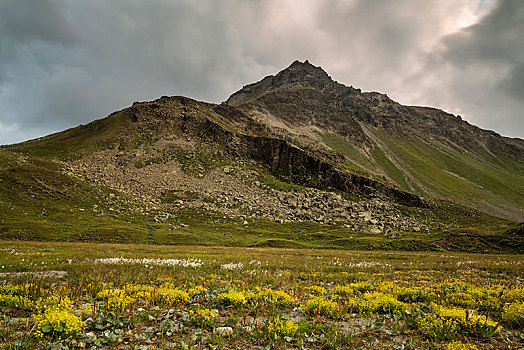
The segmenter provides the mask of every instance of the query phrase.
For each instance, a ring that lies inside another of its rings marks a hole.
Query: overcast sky
[[[368,91],[379,91],[404,104],[433,106],[461,116],[471,123],[507,136],[524,138],[524,0],[356,0],[340,1],[318,0],[153,0],[1,0],[0,5],[0,144],[19,142],[101,118],[136,101],[152,100],[163,95],[182,95],[210,102],[220,102],[244,85],[276,73],[297,59],[321,66],[337,81]]]

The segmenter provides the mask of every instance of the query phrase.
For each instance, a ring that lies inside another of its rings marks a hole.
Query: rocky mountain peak
[[[289,66],[275,75],[270,75],[258,82],[244,86],[242,89],[230,96],[226,103],[233,106],[239,105],[253,99],[260,97],[268,92],[283,88],[295,86],[301,86],[310,87],[321,90],[328,89],[337,83],[319,66],[313,66],[307,59],[303,62],[296,60]]]
[[[273,80],[274,87],[285,86],[289,86],[299,84],[318,88],[322,88],[334,82],[328,74],[319,66],[318,67],[313,65],[307,60],[303,62],[296,60],[287,68],[278,73]]]

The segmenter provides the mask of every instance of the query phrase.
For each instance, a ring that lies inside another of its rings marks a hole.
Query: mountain
[[[130,107],[88,124],[45,137],[0,148],[0,239],[14,239],[111,241],[179,244],[199,244],[404,249],[462,249],[461,244],[468,242],[468,250],[522,251],[522,236],[511,234],[524,216],[524,140],[507,138],[471,125],[460,118],[433,108],[402,106],[381,93],[368,93],[334,82],[325,71],[306,62],[296,61],[278,74],[242,88],[222,104],[212,104],[181,97],[163,97],[155,101],[135,103]]]
[[[246,86],[231,96],[226,103],[239,109],[261,123],[269,126],[276,135],[288,139],[304,148],[342,154],[341,164],[362,173],[385,179],[387,183],[417,194],[451,201],[508,219],[521,220],[524,216],[524,140],[502,137],[494,132],[481,129],[470,124],[460,118],[433,108],[404,106],[392,100],[386,95],[374,92],[364,93],[352,87],[347,87],[334,81],[319,67],[296,61],[289,67],[275,76],[269,76],[257,83]]]

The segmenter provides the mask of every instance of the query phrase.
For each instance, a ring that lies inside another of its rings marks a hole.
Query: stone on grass
[[[215,327],[214,333],[221,336],[231,336],[233,333],[233,329],[230,327],[217,327],[216,329]]]

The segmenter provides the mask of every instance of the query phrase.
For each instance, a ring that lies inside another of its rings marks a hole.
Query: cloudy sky
[[[210,102],[220,102],[244,85],[276,73],[298,58],[321,66],[337,81],[369,91],[379,91],[404,104],[435,106],[460,116],[472,123],[507,136],[524,138],[524,1],[518,0],[339,0],[111,0],[0,0],[0,145],[33,138],[103,117],[136,101],[151,100],[164,95],[182,95]]]

